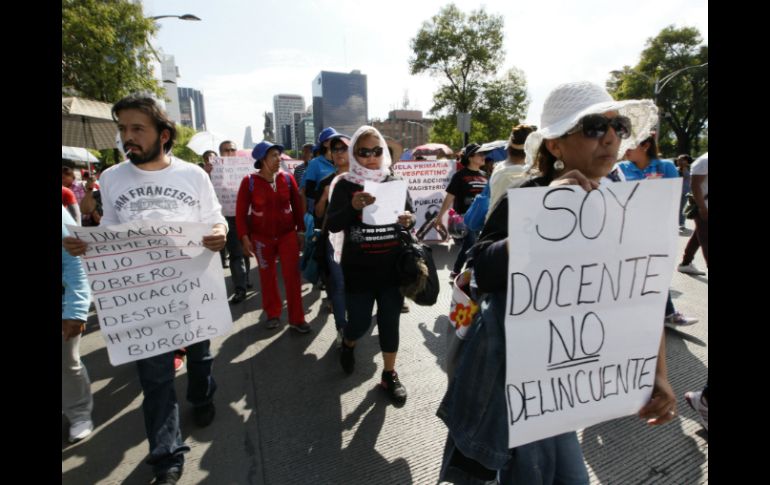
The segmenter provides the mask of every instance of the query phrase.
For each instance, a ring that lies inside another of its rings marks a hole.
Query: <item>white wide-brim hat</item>
[[[620,115],[628,117],[632,127],[630,136],[622,140],[617,155],[622,156],[627,149],[636,148],[640,142],[649,136],[658,119],[658,110],[653,101],[648,99],[615,101],[603,87],[590,82],[583,81],[559,85],[551,92],[545,101],[541,117],[541,124],[539,129],[528,136],[525,142],[526,164],[530,166],[534,163],[543,140],[559,138],[574,127],[582,117],[592,114],[600,114],[610,111],[618,111]]]

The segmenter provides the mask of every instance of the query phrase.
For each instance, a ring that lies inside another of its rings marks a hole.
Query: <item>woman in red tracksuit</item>
[[[258,262],[263,308],[267,315],[267,329],[279,328],[282,304],[279,291],[276,270],[276,255],[280,258],[287,299],[290,328],[302,333],[310,333],[310,325],[305,322],[301,298],[301,284],[299,268],[299,251],[304,238],[304,224],[300,194],[294,178],[290,174],[280,171],[280,156],[285,147],[264,141],[255,146],[252,153],[258,172],[243,178],[238,193],[236,207],[236,223],[239,238],[247,255],[255,255]]]

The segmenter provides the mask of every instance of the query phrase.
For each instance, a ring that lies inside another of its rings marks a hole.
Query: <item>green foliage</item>
[[[472,114],[469,141],[483,143],[508,138],[513,126],[519,124],[521,119],[525,117],[529,103],[526,91],[526,82],[523,74],[519,69],[511,68],[501,78],[492,80],[485,83],[477,110]],[[456,149],[462,148],[463,134],[457,130],[457,118],[453,113],[437,118],[430,134],[430,141],[446,144]]]
[[[192,137],[197,132],[193,128],[177,124],[176,126],[177,134],[175,142],[171,153],[176,157],[189,162],[195,163],[202,162],[202,157],[198,155],[186,146]]]
[[[669,25],[659,33],[657,37],[649,39],[637,65],[633,67],[624,66],[622,70],[613,72],[606,85],[610,93],[617,99],[654,98],[655,84],[657,79],[659,91],[656,102],[660,110],[661,128],[659,135],[659,150],[668,158],[684,152],[697,157],[696,149],[700,149],[700,136],[708,121],[708,66],[696,67],[708,62],[708,45],[703,45],[698,29],[687,27],[679,29]]]
[[[148,90],[162,96],[162,88],[152,74],[151,59],[148,43],[157,28],[152,20],[144,17],[141,4],[131,2],[127,0],[62,0],[62,94],[81,96],[105,102],[112,103],[134,91]]]
[[[434,104],[429,113],[437,115],[436,123],[431,131],[430,140],[457,148],[462,147],[463,136],[456,128],[456,115],[460,112],[471,112],[471,129],[469,140],[483,142],[507,138],[513,125],[525,116],[529,104],[524,73],[516,68],[509,69],[499,77],[495,76],[504,59],[503,40],[503,18],[499,15],[490,15],[482,8],[467,15],[460,11],[453,3],[443,8],[428,22],[424,22],[411,44],[414,55],[409,61],[411,74],[427,73],[445,81],[434,95]]]
[[[452,112],[472,112],[481,99],[480,92],[485,81],[494,74],[504,58],[503,41],[503,19],[501,15],[491,15],[486,13],[483,8],[466,15],[453,4],[449,4],[441,9],[430,21],[425,21],[410,45],[415,54],[409,60],[410,73],[414,75],[425,72],[446,81],[435,95],[432,113],[447,109]]]

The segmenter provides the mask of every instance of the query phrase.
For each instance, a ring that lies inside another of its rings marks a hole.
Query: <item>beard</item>
[[[161,146],[160,137],[158,137],[155,143],[148,152],[138,152],[129,151],[127,154],[128,159],[135,165],[141,165],[153,161],[158,158],[161,152]],[[138,146],[136,145],[128,145],[131,146]]]

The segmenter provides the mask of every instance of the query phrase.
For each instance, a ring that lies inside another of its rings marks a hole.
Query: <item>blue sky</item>
[[[413,109],[429,110],[438,81],[426,75],[412,76],[408,73],[409,43],[423,23],[449,2],[432,0],[393,0],[373,2],[366,0],[143,0],[145,16],[195,14],[202,22],[162,19],[153,45],[174,56],[180,73],[179,86],[196,88],[204,93],[208,128],[242,143],[245,127],[250,125],[256,141],[261,139],[264,111],[272,112],[273,94],[300,94],[311,104],[311,82],[321,70],[347,72],[357,68],[368,77],[369,118],[386,118],[389,110],[399,107],[406,91]],[[514,0],[474,1],[458,0],[454,3],[466,13],[483,5],[488,12],[504,15],[506,56],[499,72],[514,66],[524,71],[531,103],[526,121],[539,125],[543,102],[551,89],[562,82],[589,80],[603,85],[612,70],[636,64],[647,39],[655,36],[668,25],[697,27],[708,44],[708,6],[706,0],[652,0],[641,2],[624,2],[605,0],[539,0],[524,2]]]

